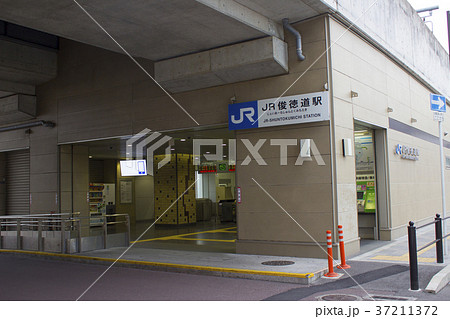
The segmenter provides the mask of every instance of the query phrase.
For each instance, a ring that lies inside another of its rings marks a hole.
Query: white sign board
[[[147,174],[147,167],[146,160],[128,160],[124,161],[120,161],[121,172],[121,176],[125,177],[126,176],[146,176]]]
[[[235,130],[295,124],[330,120],[329,107],[329,93],[326,91],[320,92],[274,98],[234,104],[229,104],[229,130]]]

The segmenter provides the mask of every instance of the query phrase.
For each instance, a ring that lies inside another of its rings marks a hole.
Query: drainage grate
[[[295,262],[291,261],[280,260],[276,260],[274,261],[270,261],[262,262],[263,265],[274,266],[285,266],[295,264]]]
[[[359,297],[354,295],[342,294],[331,294],[327,295],[323,295],[316,298],[319,300],[324,301],[356,301],[363,300]]]
[[[386,301],[413,301],[417,299],[418,298],[408,297],[396,296],[378,295],[370,295],[370,297],[365,295],[364,300]]]

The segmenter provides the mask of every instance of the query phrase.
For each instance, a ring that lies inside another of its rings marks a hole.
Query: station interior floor
[[[156,225],[150,226],[154,223],[150,221],[146,222],[137,222],[131,226],[130,233],[131,243],[135,243],[133,247],[162,249],[173,250],[198,251],[207,252],[232,253],[236,253],[235,244],[237,236],[237,227],[235,222],[220,222],[213,219],[210,221],[204,221],[193,224],[173,226],[171,225]],[[139,238],[144,231],[146,233],[140,238]]]

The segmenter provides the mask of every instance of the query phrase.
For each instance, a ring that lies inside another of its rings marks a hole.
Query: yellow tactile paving
[[[228,228],[224,228],[218,229],[199,232],[190,233],[182,234],[175,235],[162,237],[147,239],[137,241],[133,241],[130,243],[137,243],[153,241],[164,240],[194,240],[207,241],[228,242],[235,242],[235,240],[227,240],[213,239],[191,238],[185,238],[185,236],[189,236],[194,235],[212,233],[227,232],[231,232],[232,229],[236,229],[238,227],[230,227]]]
[[[409,253],[407,253],[400,256],[380,255],[374,256],[369,259],[376,260],[399,261],[409,261]],[[418,257],[418,263],[419,262],[426,262],[431,263],[436,262],[436,258],[426,257]],[[435,247],[435,244],[434,244],[418,252],[418,256],[419,256]]]

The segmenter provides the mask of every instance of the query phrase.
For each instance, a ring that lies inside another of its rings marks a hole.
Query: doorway
[[[375,139],[375,130],[371,128],[355,123],[354,139],[355,143],[356,190],[357,196],[358,228],[359,236],[362,240],[375,240],[379,239],[379,235],[377,195],[377,180],[376,175],[377,171]]]

